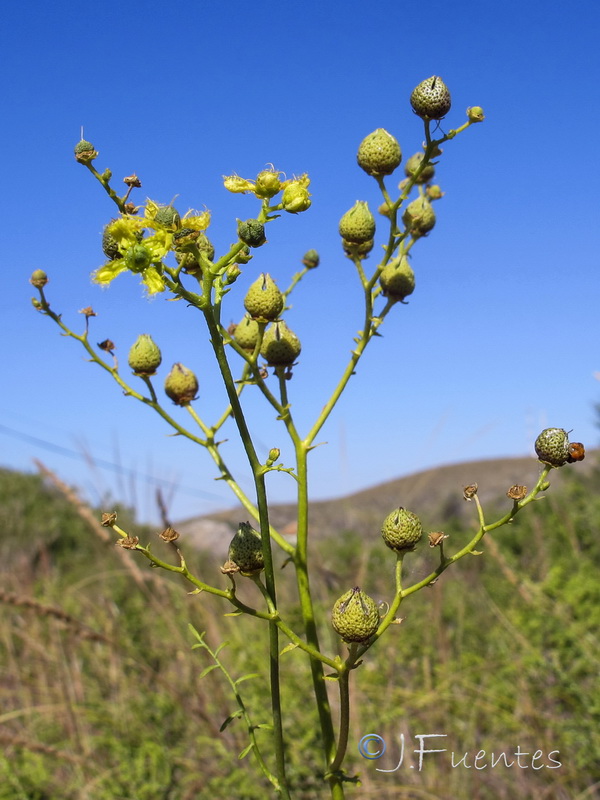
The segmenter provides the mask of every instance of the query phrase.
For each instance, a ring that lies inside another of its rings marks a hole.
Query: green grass
[[[2,471],[0,475],[0,570],[0,800],[253,800],[270,796],[270,789],[256,771],[251,757],[237,758],[248,743],[244,726],[238,719],[221,732],[221,724],[237,708],[219,669],[199,678],[211,661],[203,650],[192,650],[191,623],[213,646],[229,641],[220,656],[234,678],[255,671],[265,676],[265,627],[257,620],[223,616],[229,609],[212,597],[188,594],[185,584],[148,568],[146,563],[99,537],[103,533],[39,477]],[[543,798],[565,800],[600,798],[596,767],[600,761],[600,694],[598,690],[600,583],[597,578],[600,561],[598,472],[570,480],[482,547],[485,553],[445,573],[435,586],[409,598],[399,612],[406,619],[379,642],[353,677],[349,774],[360,773],[362,785],[347,796],[382,800]],[[394,562],[382,542],[368,543],[349,532],[317,544],[313,583],[323,613],[322,640],[332,652],[344,649],[328,624],[328,610],[341,592],[358,583],[379,601],[390,597]],[[284,708],[294,798],[305,800],[327,796],[319,779],[318,728],[308,697],[310,681],[305,657],[296,649],[283,657]],[[254,724],[268,721],[268,687],[263,676],[239,685]],[[424,755],[423,771],[417,769],[418,734],[447,734],[428,746],[456,751],[456,762],[467,752],[471,768],[451,766],[450,753]],[[380,761],[361,758],[357,742],[367,732],[383,735],[389,748]],[[188,551],[181,540],[189,564],[201,575],[217,582],[215,559]],[[436,552],[423,547],[405,559],[413,578],[432,565]],[[490,765],[490,751],[512,758],[517,746],[532,755],[521,761],[529,767]],[[548,753],[559,750],[560,769],[530,767],[534,751],[543,751],[535,765],[549,765]],[[293,589],[282,588],[282,602],[293,619],[297,607]],[[170,552],[151,531],[139,530],[141,540]],[[468,532],[449,526],[451,548],[467,538]],[[399,761],[404,736],[405,760],[397,771],[388,773]],[[484,769],[475,769],[472,761],[479,750],[487,751],[477,764]]]

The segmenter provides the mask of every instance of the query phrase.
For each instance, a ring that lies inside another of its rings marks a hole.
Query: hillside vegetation
[[[137,555],[118,548],[92,515],[40,477],[0,470],[0,800],[257,800],[271,795],[249,758],[237,759],[248,742],[244,726],[238,718],[221,731],[224,720],[238,708],[222,670],[201,673],[215,662],[189,630],[205,631],[210,648],[229,642],[218,657],[233,678],[256,672],[260,676],[239,685],[253,723],[265,723],[268,698],[262,642],[266,632],[260,622],[224,616],[230,609],[212,597],[188,594],[185,584],[150,569]],[[530,507],[510,526],[483,540],[483,553],[446,572],[434,587],[407,599],[400,609],[404,622],[376,646],[354,676],[349,770],[363,781],[349,796],[382,800],[600,799],[600,695],[598,678],[600,613],[600,472],[586,461],[586,470],[566,468],[545,499]],[[354,505],[364,516],[339,516],[329,504],[326,517],[313,516],[314,529],[327,527],[329,536],[315,536],[313,583],[321,608],[328,610],[341,593],[357,583],[381,602],[391,595],[394,564],[373,523],[401,501],[397,486],[384,485],[356,495]],[[316,800],[324,796],[313,747],[318,728],[304,699],[310,682],[306,660],[297,649],[284,656],[284,701],[292,727],[291,775],[295,799]],[[450,552],[468,540],[476,520],[471,504],[454,501],[442,469],[411,499],[429,523],[449,534]],[[214,582],[220,554],[200,552],[191,533],[178,541],[191,567]],[[384,737],[388,750],[380,760],[364,760],[357,750],[360,738],[372,732]],[[411,580],[430,569],[437,554],[424,545],[404,561]],[[501,484],[531,480],[499,461],[493,471],[503,475]],[[321,636],[332,652],[343,648],[324,614]],[[152,531],[140,529],[137,534],[168,558],[174,556]],[[445,736],[425,741],[424,749],[445,750],[425,755],[418,770],[419,734]],[[486,482],[472,464],[466,482]],[[283,601],[293,613],[296,601],[292,587]],[[484,507],[502,501],[499,493],[484,499]],[[244,588],[250,601],[258,602],[252,586]]]

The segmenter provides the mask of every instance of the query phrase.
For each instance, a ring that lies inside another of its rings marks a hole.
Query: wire
[[[149,484],[171,488],[175,487],[181,493],[210,500],[222,501],[222,496],[189,487],[176,482],[163,479],[121,466],[113,462],[93,457],[94,464],[103,469],[132,478],[142,480]],[[80,461],[87,461],[86,457],[79,452],[29,434],[24,433],[0,424],[0,432],[12,438],[20,440],[57,454]]]

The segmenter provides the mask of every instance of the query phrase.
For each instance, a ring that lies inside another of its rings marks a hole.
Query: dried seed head
[[[513,500],[518,501],[524,498],[527,494],[527,487],[523,485],[513,485],[507,492],[507,497]]]
[[[158,534],[161,539],[166,542],[173,542],[177,540],[180,536],[179,532],[178,532],[170,526]]]
[[[463,491],[463,495],[465,500],[469,501],[473,499],[473,497],[477,494],[478,488],[477,482],[465,487]]]

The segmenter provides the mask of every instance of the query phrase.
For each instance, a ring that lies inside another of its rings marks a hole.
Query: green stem
[[[119,196],[110,186],[109,181],[100,174],[95,168],[91,162],[83,162],[84,164],[102,186],[109,196],[117,206],[120,212],[124,214],[126,213],[125,209],[126,199]],[[126,196],[126,198],[129,194],[129,189]]]
[[[250,435],[228,362],[219,328],[219,307],[207,303],[202,310],[209,330],[211,343],[233,411],[233,415],[253,474],[256,492],[263,552],[265,564],[265,577],[266,587],[274,607],[277,607],[275,581],[271,545],[267,495],[264,474]],[[274,745],[278,779],[282,796],[288,800],[290,796],[285,772],[285,759],[279,675],[279,646],[278,627],[272,620],[269,625],[270,677]]]
[[[344,669],[340,673],[338,681],[339,685],[340,701],[340,716],[337,752],[330,766],[330,771],[333,775],[341,768],[346,754],[349,734],[350,714],[349,681],[352,665],[356,662],[358,647],[358,643],[351,643],[349,650],[349,655],[344,665]]]
[[[370,341],[394,304],[393,302],[388,302],[386,306],[377,317],[373,317],[373,298],[370,290],[365,288],[365,315],[363,327],[355,348],[352,352],[351,357],[335,389],[319,415],[313,426],[304,440],[305,447],[310,448],[315,438],[334,408],[352,376],[359,361]]]
[[[552,467],[545,465],[534,488],[523,500],[513,503],[512,509],[495,522],[488,525],[484,524],[483,516],[477,501],[480,524],[478,531],[468,544],[452,556],[444,559],[437,568],[424,579],[402,591],[402,598],[406,597],[435,581],[451,564],[455,563],[466,555],[471,554],[486,533],[495,530],[511,521],[521,509],[536,499],[539,492],[545,490],[547,482],[547,477]]]
[[[308,567],[308,478],[307,461],[308,449],[304,442],[300,441],[296,433],[295,447],[298,483],[297,496],[297,540],[295,562],[297,584],[307,642],[318,651],[320,651],[319,641],[310,586]],[[335,737],[330,706],[325,681],[322,663],[311,657],[310,663],[313,685],[323,740],[324,752],[328,766],[335,757]]]
[[[307,456],[310,449],[301,439],[295,426],[289,406],[286,382],[283,369],[279,368],[275,371],[279,380],[281,418],[294,445],[297,476],[297,541],[294,559],[297,586],[307,645],[316,653],[321,653],[310,586],[308,566],[308,528],[309,524],[308,509],[308,479]],[[333,797],[343,798],[343,789],[338,777],[330,773],[329,765],[335,760],[336,749],[335,736],[323,667],[324,659],[309,652],[313,687],[322,736],[324,753],[326,761],[326,772]],[[334,668],[339,669],[334,663]]]
[[[123,390],[126,396],[130,396],[152,408],[179,434],[202,446],[206,446],[206,442],[183,427],[164,410],[157,401],[156,395],[148,377],[142,378],[151,391],[151,397],[146,397],[137,392],[122,379],[116,368],[109,365],[98,355],[89,343],[87,331],[80,335],[69,329],[62,321],[61,317],[51,310],[43,297],[44,305],[42,312],[53,319],[68,337],[72,338],[79,342],[90,356],[91,360],[111,375],[114,380]]]
[[[276,776],[271,773],[261,753],[255,733],[256,727],[252,722],[238,688],[238,681],[234,680],[218,657],[220,648],[213,652],[204,641],[203,638],[204,634],[200,634],[190,625],[191,630],[198,640],[199,644],[194,646],[206,649],[228,682],[236,699],[242,717],[246,723],[246,727],[254,755],[263,774],[267,777],[278,793],[282,794],[282,788]]]

